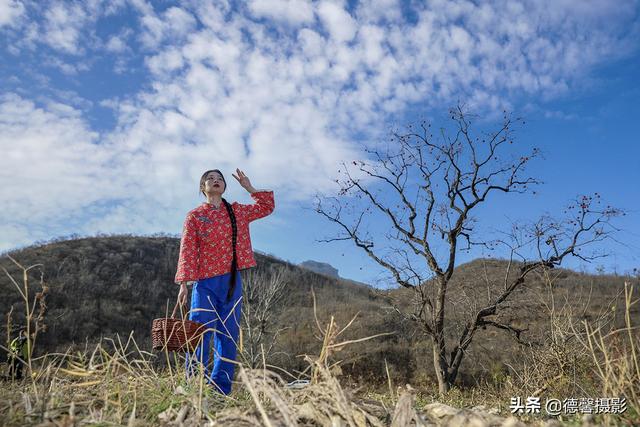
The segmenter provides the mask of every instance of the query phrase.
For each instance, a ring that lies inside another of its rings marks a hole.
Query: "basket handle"
[[[171,315],[171,318],[175,318],[175,316],[177,309],[180,304],[179,305],[179,301],[176,301],[176,303],[174,307],[173,311]]]

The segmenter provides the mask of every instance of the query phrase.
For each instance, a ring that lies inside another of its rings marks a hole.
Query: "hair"
[[[237,253],[236,249],[237,237],[237,227],[236,218],[231,205],[225,198],[222,198],[222,202],[226,209],[229,216],[232,228],[232,252],[233,254],[232,259],[229,289],[227,295],[227,301],[230,301],[233,296],[235,288],[237,273]],[[201,193],[206,196],[204,189],[207,175],[212,172],[217,172],[221,176],[225,186],[225,191],[227,186],[225,178],[221,171],[217,169],[209,170],[201,176],[199,188]]]

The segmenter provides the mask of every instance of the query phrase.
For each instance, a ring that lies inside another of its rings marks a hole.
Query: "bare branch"
[[[446,390],[455,379],[460,363],[478,328],[490,326],[509,331],[520,341],[521,329],[503,324],[491,317],[506,305],[516,289],[523,285],[531,272],[556,267],[569,255],[589,262],[604,255],[586,251],[596,244],[610,238],[615,230],[609,220],[620,213],[611,207],[598,207],[599,196],[583,196],[571,209],[572,217],[564,222],[544,217],[530,227],[514,226],[507,238],[490,240],[478,232],[476,213],[498,193],[526,193],[542,182],[526,173],[528,164],[542,155],[536,147],[523,155],[512,152],[514,129],[525,122],[506,113],[495,131],[476,136],[472,131],[471,117],[461,104],[450,110],[451,126],[433,137],[430,124],[423,122],[416,127],[410,126],[406,132],[392,131],[390,143],[365,150],[367,158],[344,163],[343,176],[335,181],[340,185],[339,198],[318,198],[316,211],[336,226],[340,234],[320,241],[329,242],[349,240],[391,275],[398,285],[413,290],[413,304],[392,304],[392,308],[405,319],[420,325],[422,330],[432,337],[434,348],[434,366],[441,390]],[[504,247],[508,258],[502,286],[496,291],[487,292],[487,300],[475,301],[464,309],[470,313],[469,319],[461,328],[452,352],[447,352],[446,338],[448,290],[461,252],[477,248],[493,250]],[[324,200],[332,200],[332,206],[322,205]]]

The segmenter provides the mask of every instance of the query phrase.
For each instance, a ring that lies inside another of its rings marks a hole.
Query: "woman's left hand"
[[[237,181],[238,181],[241,186],[251,193],[251,192],[256,191],[254,190],[249,179],[240,169],[236,169],[237,177],[236,174],[232,174]]]

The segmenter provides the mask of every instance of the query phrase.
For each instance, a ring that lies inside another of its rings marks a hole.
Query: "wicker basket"
[[[185,319],[181,320],[174,317],[178,306],[177,302],[171,317],[154,319],[152,323],[152,346],[154,350],[164,350],[165,348],[169,351],[194,351],[200,340],[202,334],[206,329],[204,325],[198,322]]]

